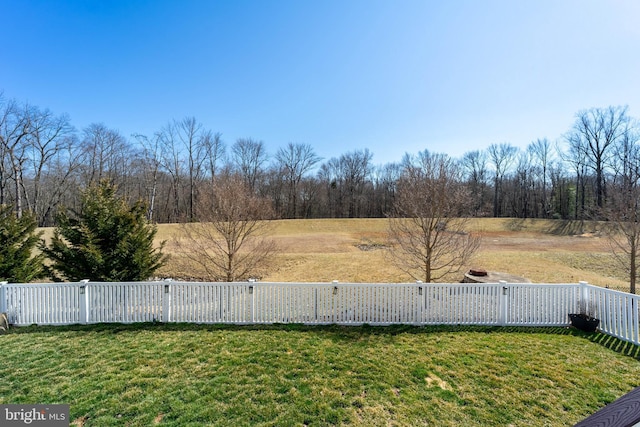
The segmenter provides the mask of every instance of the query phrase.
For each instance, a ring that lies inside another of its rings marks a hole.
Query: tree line
[[[416,155],[407,153],[401,161],[382,164],[373,163],[374,153],[365,148],[351,151],[330,159],[321,158],[310,144],[289,142],[274,153],[268,153],[264,142],[254,138],[241,138],[231,143],[224,140],[221,133],[208,129],[194,117],[171,121],[151,135],[138,134],[126,136],[102,123],[92,124],[81,130],[75,129],[68,116],[0,95],[0,205],[12,205],[17,219],[27,212],[34,215],[39,226],[56,226],[56,213],[60,208],[79,209],[82,191],[106,179],[118,188],[119,195],[132,204],[139,200],[147,202],[147,220],[158,223],[197,222],[198,201],[213,199],[217,180],[232,176],[240,178],[253,193],[269,202],[276,218],[344,218],[383,217],[392,211],[401,178]],[[469,192],[461,215],[483,217],[554,218],[565,219],[604,219],[621,195],[636,189],[640,167],[638,121],[629,115],[627,107],[612,107],[583,110],[576,114],[573,126],[558,140],[536,139],[523,150],[508,142],[495,143],[484,149],[469,151],[459,158],[450,159],[462,172],[455,177]]]

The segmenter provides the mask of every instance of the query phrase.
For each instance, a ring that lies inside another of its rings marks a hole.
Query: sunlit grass
[[[483,243],[475,258],[459,272],[439,281],[456,282],[462,280],[462,274],[473,266],[525,277],[536,283],[574,283],[582,280],[599,286],[625,289],[629,286],[625,271],[613,260],[606,238],[598,234],[599,224],[595,222],[501,218],[471,219],[469,226],[470,230],[483,236]],[[278,244],[279,252],[261,279],[265,281],[306,282],[324,282],[328,281],[389,283],[410,282],[414,279],[393,266],[384,253],[388,223],[386,219],[317,219],[313,220],[274,220],[271,235]],[[158,276],[179,278],[185,276],[196,279],[180,269],[175,255],[159,272]],[[175,224],[159,224],[156,239],[158,243],[180,235],[180,226]],[[51,235],[53,229],[44,229],[46,237]],[[362,250],[362,244],[371,246],[371,250]],[[165,252],[171,255],[171,245],[167,245]]]
[[[53,328],[46,327],[15,329],[8,335],[0,336],[3,356],[0,366],[0,403],[69,403],[76,425],[94,426],[205,425],[405,425],[472,426],[501,425],[526,426],[536,425],[569,426],[634,388],[640,375],[640,363],[634,358],[609,349],[620,344],[626,353],[638,358],[638,348],[587,335],[569,329],[520,329],[433,327],[304,327],[300,326],[230,327],[186,325],[100,325]],[[606,340],[607,346],[592,341]]]
[[[470,230],[483,236],[483,242],[475,258],[459,272],[446,277],[440,281],[458,282],[469,268],[478,267],[524,277],[539,283],[573,283],[584,280],[596,285],[624,288],[627,284],[625,273],[612,261],[606,240],[597,234],[598,224],[591,222],[498,218],[472,219],[469,224]],[[390,283],[409,282],[415,280],[394,266],[385,254],[386,236],[388,223],[386,219],[319,219],[315,220],[274,220],[271,236],[278,244],[279,252],[263,277],[262,281],[308,282],[325,282],[329,281]],[[158,239],[169,239],[181,231],[178,225],[158,225]],[[161,275],[167,277],[179,277],[175,263],[170,260],[167,266],[160,271]]]

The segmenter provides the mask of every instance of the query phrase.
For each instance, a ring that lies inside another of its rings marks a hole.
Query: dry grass
[[[598,234],[598,224],[591,222],[540,220],[499,219],[488,218],[473,220],[470,225],[472,231],[482,235],[482,245],[472,264],[463,268],[478,267],[526,277],[534,282],[573,283],[583,280],[600,286],[621,287],[628,286],[625,273],[616,266],[609,252],[607,240]],[[306,282],[325,282],[335,280],[342,282],[382,282],[395,283],[412,281],[411,277],[394,267],[386,258],[384,247],[386,241],[387,219],[319,219],[315,220],[274,220],[272,236],[281,249],[270,270],[261,279],[265,281]],[[177,225],[159,225],[157,240],[169,240],[180,231]],[[163,276],[177,277],[171,260],[161,272]],[[459,281],[463,275],[458,274],[448,277],[445,281]]]
[[[575,221],[502,219],[484,218],[473,220],[470,225],[472,231],[482,235],[482,246],[469,267],[479,267],[525,277],[535,282],[562,283],[584,281],[597,285],[623,289],[629,285],[625,272],[620,269],[610,254],[607,240],[599,234],[598,223]],[[365,282],[396,283],[412,281],[411,277],[394,267],[386,258],[384,247],[386,241],[387,219],[318,219],[314,220],[274,220],[272,235],[280,249],[269,272],[261,278],[265,281],[304,282],[325,282],[335,280],[343,282]],[[181,232],[177,224],[160,224],[158,228],[157,241],[170,240]],[[160,271],[160,275],[167,277],[178,277],[183,274],[178,269],[174,258]],[[460,281],[461,274],[449,276],[445,281]],[[53,229],[45,228],[43,238],[50,239]],[[170,244],[164,251],[171,254]]]

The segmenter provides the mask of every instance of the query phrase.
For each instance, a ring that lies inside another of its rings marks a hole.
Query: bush
[[[88,188],[82,195],[82,204],[80,212],[70,217],[64,212],[58,216],[58,224],[49,247],[42,246],[43,253],[52,261],[52,265],[48,268],[50,277],[55,280],[68,280],[75,281],[85,279],[96,281],[134,281],[147,280],[163,264],[162,245],[158,250],[152,246],[157,229],[146,221],[146,205],[140,201],[130,208],[124,200],[116,196],[116,187],[104,181],[98,185]]]
[[[27,283],[45,276],[43,261],[44,257],[40,254],[33,257],[33,251],[37,244],[42,233],[36,233],[37,224],[34,216],[26,214],[17,219],[11,206],[5,205],[0,205],[0,280],[18,283]]]

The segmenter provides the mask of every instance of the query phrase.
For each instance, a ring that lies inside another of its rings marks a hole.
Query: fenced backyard
[[[9,323],[16,326],[87,324],[97,323],[182,322],[221,324],[265,324],[282,323],[358,325],[362,324],[379,325],[406,324],[417,325],[555,326],[569,326],[568,314],[581,312],[600,319],[599,331],[640,346],[639,296],[595,286],[582,282],[575,284],[525,284],[519,283],[469,284],[465,283],[437,284],[414,283],[398,284],[314,283],[274,283],[262,282],[204,283],[167,281],[112,283],[83,281],[76,283],[0,284],[0,312],[7,313]]]

